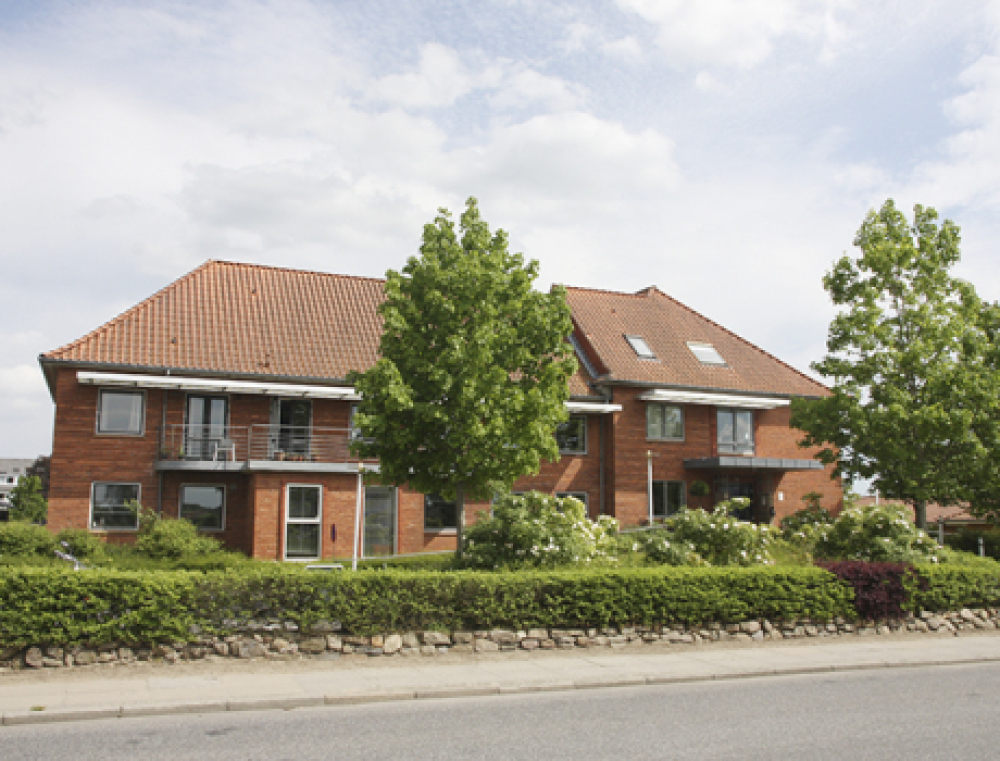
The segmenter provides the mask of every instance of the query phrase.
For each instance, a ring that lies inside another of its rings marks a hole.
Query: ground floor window
[[[180,504],[179,513],[180,517],[190,521],[198,528],[204,530],[222,530],[224,526],[226,488],[221,485],[182,485],[180,491]]]
[[[91,518],[90,527],[98,529],[137,529],[138,525],[137,515],[127,506],[133,502],[138,503],[140,498],[140,483],[111,483],[97,482],[92,485]]]
[[[555,496],[559,498],[565,498],[570,497],[581,501],[586,509],[588,506],[588,494],[585,492],[556,492]]]
[[[306,560],[319,559],[321,552],[322,496],[322,487],[318,485],[288,485],[286,492],[286,525],[285,558],[291,560]]]
[[[652,508],[653,518],[665,518],[676,513],[686,505],[686,495],[684,482],[679,481],[653,481]]]
[[[457,502],[443,499],[439,494],[429,494],[424,496],[424,529],[433,531],[447,529],[457,529]]]

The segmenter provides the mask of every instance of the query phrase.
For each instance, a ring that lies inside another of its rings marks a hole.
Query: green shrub
[[[176,559],[204,556],[221,552],[221,545],[216,539],[201,535],[192,523],[184,519],[162,519],[149,524],[147,528],[140,528],[135,547],[137,552],[154,559]]]
[[[987,557],[1000,559],[1000,529],[992,528],[985,529],[963,528],[953,535],[946,535],[945,539],[946,545],[958,550],[978,555],[980,536],[983,540],[984,552]]]
[[[974,608],[997,607],[1000,603],[1000,564],[980,562],[969,565],[947,564],[920,564],[914,569],[919,581],[911,589],[910,611],[918,612],[922,610],[933,611],[954,611],[965,607]]]
[[[467,530],[463,561],[468,568],[491,569],[528,567],[544,568],[579,563],[610,562],[614,560],[614,536],[618,523],[612,518],[603,515],[595,523],[587,517],[584,505],[574,498],[559,498],[534,492],[522,495],[506,495],[495,500],[492,517],[481,514],[476,523]]]
[[[648,563],[672,566],[705,566],[709,564],[694,550],[692,545],[683,543],[676,539],[668,528],[662,527],[638,531],[623,533],[618,535],[616,545],[619,558],[625,557],[630,553],[641,553]]]
[[[915,527],[906,509],[894,504],[877,505],[845,509],[828,528],[820,527],[816,547],[816,556],[831,560],[859,560],[877,562],[906,562],[937,561],[939,545],[923,531]]]
[[[73,528],[65,528],[55,536],[55,541],[60,549],[64,549],[79,560],[90,559],[104,556],[104,543],[96,536],[85,529]]]
[[[36,555],[41,556],[54,557],[54,552],[56,545],[53,535],[44,527],[20,521],[14,521],[7,523],[0,523],[0,557],[12,557]]]

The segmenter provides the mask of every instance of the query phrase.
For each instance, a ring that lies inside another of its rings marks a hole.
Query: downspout
[[[603,515],[606,514],[605,495],[605,442],[607,426],[606,423],[607,414],[600,415],[599,436],[599,514]]]
[[[159,439],[157,446],[158,457],[163,448],[166,432],[167,419],[168,399],[169,390],[164,388],[162,396],[162,415]],[[164,483],[164,473],[160,469],[158,480],[157,509],[158,515],[162,515],[163,489]]]

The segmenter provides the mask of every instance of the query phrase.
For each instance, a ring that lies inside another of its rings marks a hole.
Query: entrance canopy
[[[764,471],[795,471],[824,470],[824,465],[818,461],[805,459],[769,458],[729,456],[719,456],[719,457],[684,459],[685,468],[691,470],[741,470]]]

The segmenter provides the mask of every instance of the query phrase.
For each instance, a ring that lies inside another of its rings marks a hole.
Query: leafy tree
[[[457,502],[459,554],[462,549],[465,498],[488,499],[498,490],[508,490],[518,476],[539,471],[541,459],[558,460],[554,430],[566,417],[567,380],[576,367],[567,339],[573,329],[563,289],[555,288],[548,294],[533,290],[538,264],[508,252],[507,234],[499,229],[492,236],[474,198],[469,199],[457,234],[449,213],[442,208],[433,223],[425,226],[419,257],[411,257],[401,272],[388,271],[380,314],[384,321],[379,360],[368,371],[350,376],[362,399],[355,420],[363,436],[354,445],[357,454],[380,459],[380,481],[440,495]]]
[[[987,412],[983,401],[995,387],[984,367],[985,336],[981,322],[982,305],[971,285],[949,274],[959,259],[959,228],[948,220],[938,226],[936,211],[916,205],[912,225],[889,199],[878,212],[869,212],[853,243],[862,253],[856,260],[844,255],[824,278],[824,286],[840,311],[830,325],[826,356],[811,367],[834,381],[831,395],[818,400],[793,400],[791,424],[807,433],[802,445],[821,446],[820,461],[837,464],[837,475],[871,480],[881,494],[913,504],[918,527],[926,526],[926,502],[952,503],[967,496],[970,473],[986,455],[986,446],[978,433]]]
[[[42,497],[41,488],[41,480],[36,476],[25,476],[19,480],[18,484],[12,489],[10,497],[11,503],[10,517],[14,520],[36,523],[42,523],[46,520],[47,512],[47,501]]]

